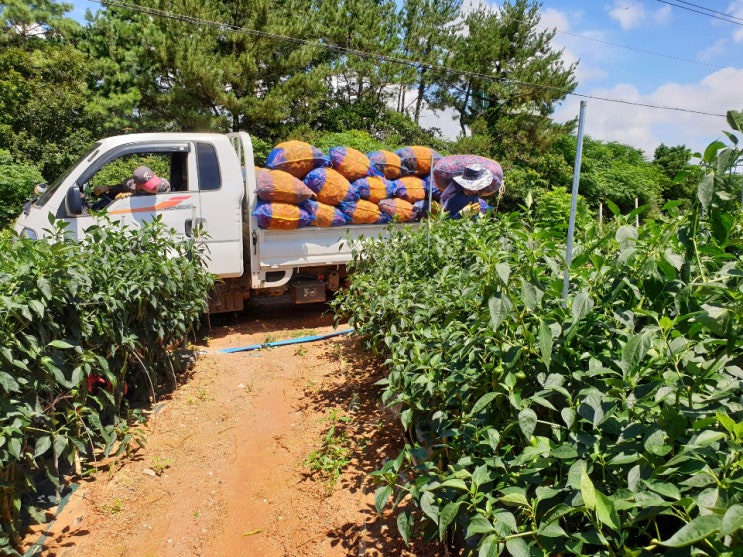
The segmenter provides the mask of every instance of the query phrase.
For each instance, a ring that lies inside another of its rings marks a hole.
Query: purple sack
[[[493,176],[493,180],[490,185],[483,189],[478,191],[478,195],[486,196],[497,192],[499,189],[503,180],[503,172],[499,163],[491,159],[476,155],[451,155],[440,159],[435,164],[433,171],[433,177],[435,186],[443,192],[455,176],[460,176],[466,167],[476,164],[480,165],[490,171]]]

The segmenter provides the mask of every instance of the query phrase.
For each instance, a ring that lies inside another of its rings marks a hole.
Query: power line
[[[724,69],[724,66],[709,63],[662,53],[652,51],[626,45],[619,44],[596,38],[560,30],[555,28],[555,32],[579,38],[596,42],[602,44],[634,51],[639,53],[661,57],[689,63],[701,65],[718,69]],[[541,27],[549,29],[546,25]]]
[[[678,3],[687,5],[702,9],[713,14],[717,14],[733,20],[736,20],[743,23],[743,19],[737,17],[726,13],[717,11],[706,7],[682,0],[676,0]]]
[[[555,91],[566,95],[648,108],[667,110],[716,117],[725,117],[724,114],[714,113],[678,107],[674,107],[579,93],[573,92],[560,87],[504,78],[500,78],[481,73],[454,69],[391,56],[372,53],[323,42],[291,37],[274,33],[188,16],[154,8],[150,8],[115,0],[91,0],[106,6],[117,7],[153,16],[161,17],[177,21],[229,31],[246,33],[252,35],[314,47],[389,63],[393,63],[418,68],[497,83]]]
[[[709,17],[738,25],[743,25],[743,20],[734,16],[706,8],[702,6],[681,0],[676,0],[679,2],[700,9],[695,9],[670,2],[666,0],[657,0],[657,1],[665,4]]]

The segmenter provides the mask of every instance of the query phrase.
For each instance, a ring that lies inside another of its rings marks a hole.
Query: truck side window
[[[197,155],[197,161],[199,185],[200,190],[216,190],[221,188],[221,179],[216,151],[213,145],[208,143],[197,143],[196,147]]]

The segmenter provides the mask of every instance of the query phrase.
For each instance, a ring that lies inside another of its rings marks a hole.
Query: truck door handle
[[[194,229],[197,228],[204,228],[206,225],[206,219],[200,218],[196,218],[192,219],[187,219],[185,222],[185,232],[186,236],[191,237]]]

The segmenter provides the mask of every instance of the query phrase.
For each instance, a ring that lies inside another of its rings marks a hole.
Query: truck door
[[[198,227],[205,248],[208,269],[214,274],[223,278],[238,277],[243,275],[242,222],[242,205],[244,191],[240,160],[228,140],[225,136],[218,144],[211,141],[194,141],[195,156],[191,158],[195,166],[192,173],[198,188],[198,221],[192,223],[191,233]]]

